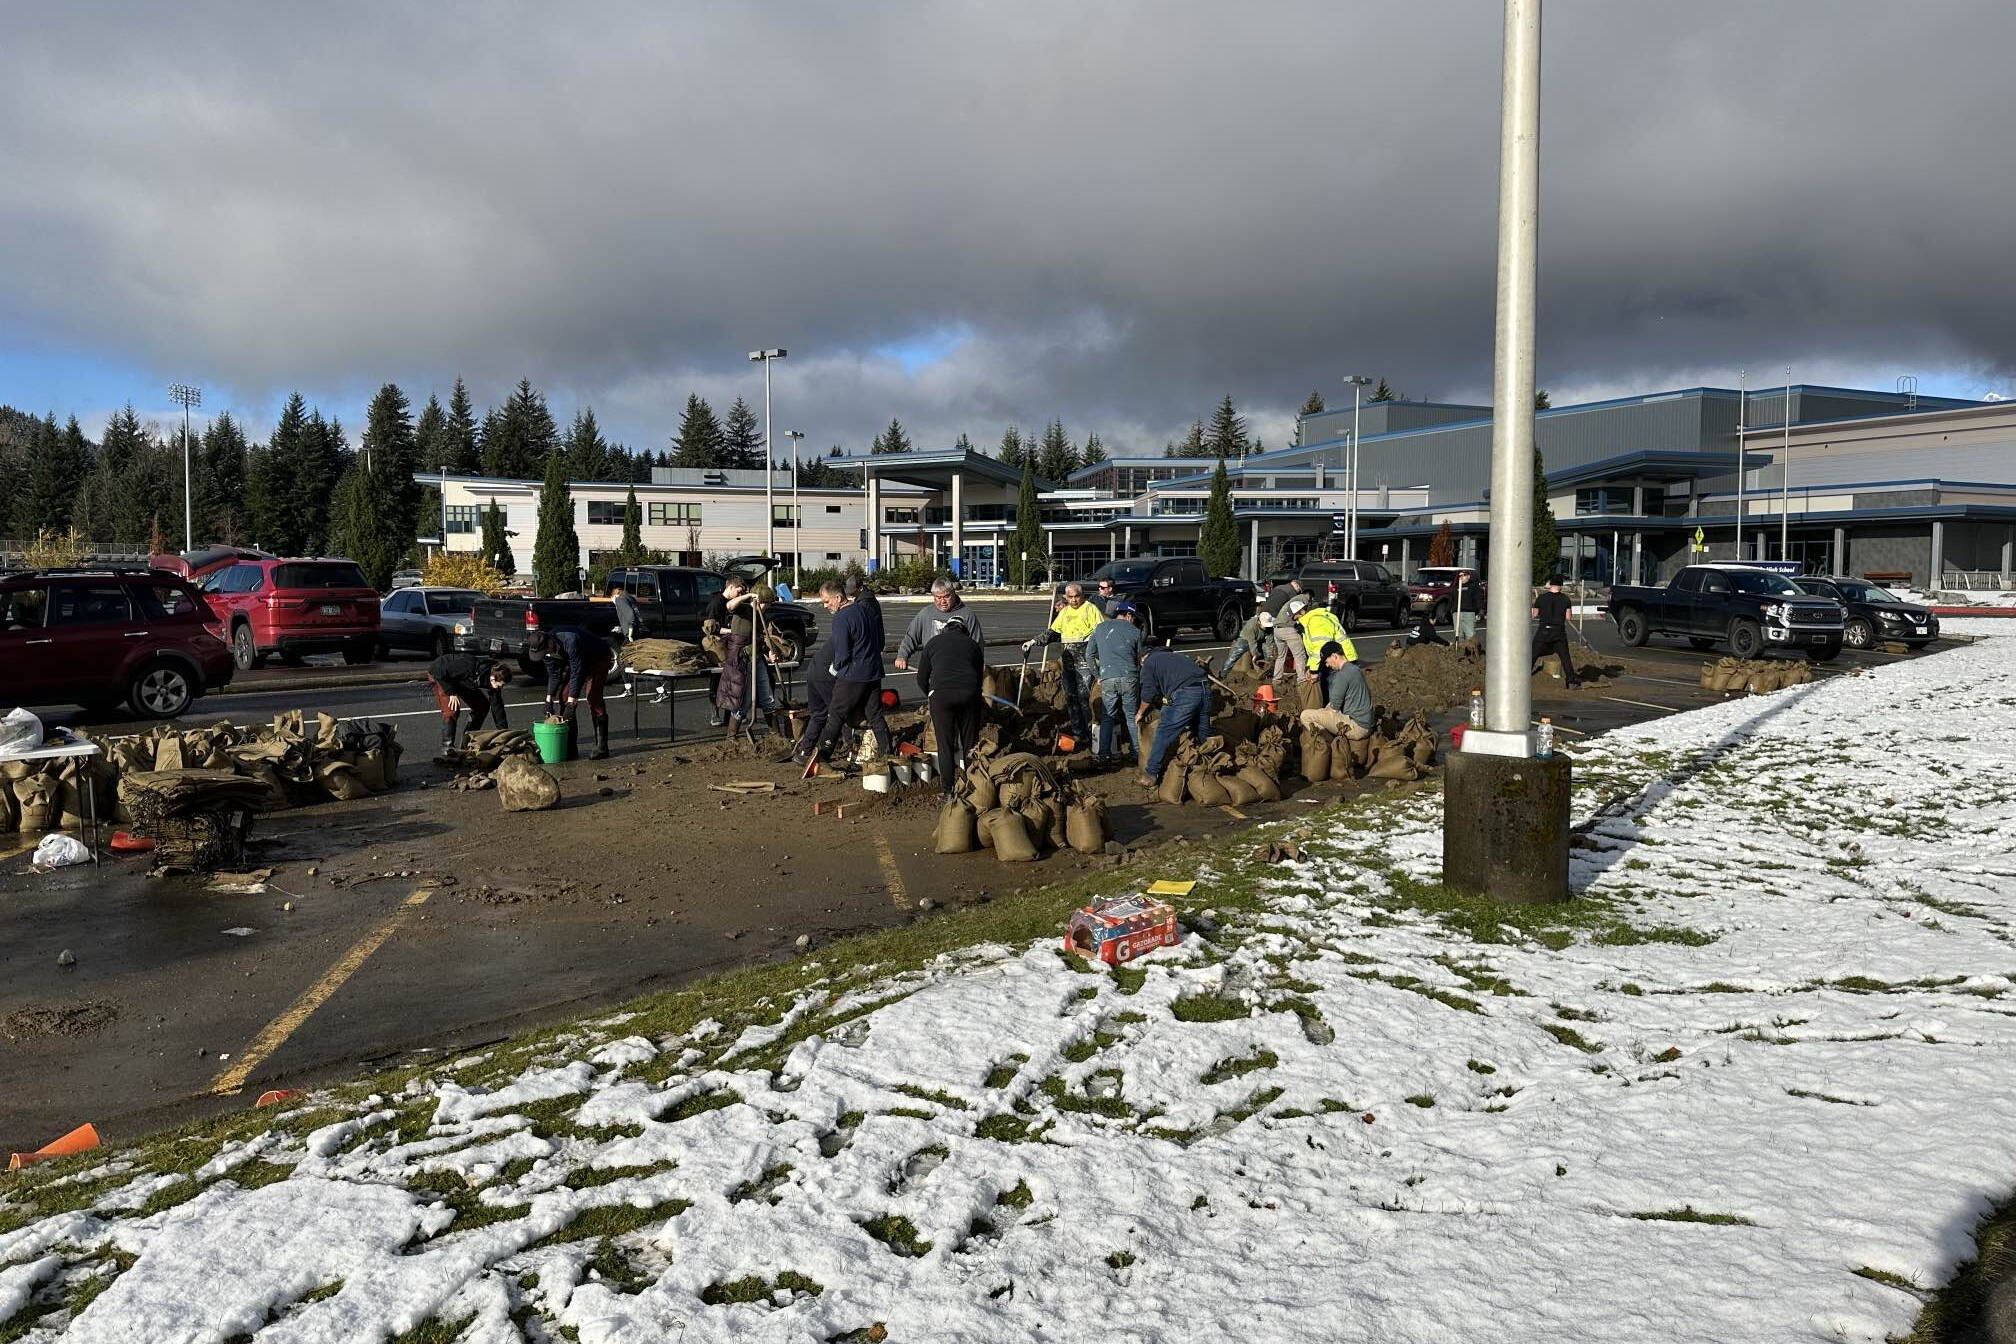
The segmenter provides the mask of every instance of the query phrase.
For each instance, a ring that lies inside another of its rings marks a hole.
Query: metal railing
[[[1942,576],[1941,586],[1948,590],[1964,592],[1973,591],[1988,591],[2001,592],[2016,589],[2016,571],[1974,571],[1947,569]]]

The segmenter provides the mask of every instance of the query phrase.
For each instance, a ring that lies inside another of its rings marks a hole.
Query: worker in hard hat
[[[1327,606],[1316,603],[1304,595],[1290,602],[1288,609],[1306,650],[1316,651],[1333,641],[1340,645],[1346,659],[1355,664],[1358,656],[1354,646],[1334,613]],[[1317,680],[1314,657],[1304,659],[1302,681]]]

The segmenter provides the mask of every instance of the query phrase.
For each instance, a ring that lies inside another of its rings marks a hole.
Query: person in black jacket
[[[945,622],[939,634],[927,642],[916,663],[915,672],[919,691],[926,695],[935,738],[942,794],[950,798],[955,773],[966,749],[976,742],[981,718],[984,659],[981,647],[968,635],[964,620],[954,616]]]
[[[428,669],[429,682],[443,716],[442,745],[444,753],[456,747],[460,713],[465,707],[470,713],[469,729],[474,730],[490,719],[498,729],[507,726],[503,690],[510,680],[509,670],[502,664],[487,658],[465,653],[447,653],[433,660]]]
[[[1532,615],[1536,623],[1532,652],[1533,670],[1537,672],[1542,659],[1550,652],[1558,657],[1565,688],[1578,689],[1581,683],[1573,659],[1568,637],[1567,626],[1573,603],[1562,590],[1566,580],[1564,575],[1555,574],[1548,579],[1545,591],[1538,596],[1532,609]]]
[[[574,705],[584,697],[588,702],[597,744],[589,759],[605,759],[609,754],[609,724],[604,692],[607,676],[614,663],[613,649],[600,637],[580,627],[560,627],[537,632],[528,642],[528,648],[543,659],[547,672],[547,707],[550,713],[564,713],[571,718]]]

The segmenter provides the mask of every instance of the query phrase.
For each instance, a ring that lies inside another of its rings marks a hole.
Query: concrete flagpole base
[[[1568,899],[1571,763],[1563,754],[1537,759],[1456,750],[1445,757],[1445,810],[1442,880],[1451,888],[1508,902],[1554,902]]]

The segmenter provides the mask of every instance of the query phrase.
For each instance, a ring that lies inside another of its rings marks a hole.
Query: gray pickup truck
[[[1622,642],[1633,647],[1643,646],[1652,634],[1686,637],[1697,650],[1723,645],[1739,658],[1750,659],[1773,647],[1824,661],[1839,655],[1844,637],[1844,611],[1838,602],[1810,595],[1782,573],[1736,564],[1700,564],[1681,569],[1665,587],[1615,587],[1603,609],[1615,622]]]

